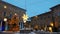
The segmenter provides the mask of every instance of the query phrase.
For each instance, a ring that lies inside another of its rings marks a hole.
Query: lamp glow
[[[7,8],[7,6],[4,6],[4,8]]]
[[[50,32],[52,32],[52,27],[49,27]]]
[[[53,26],[53,23],[50,23],[51,26]]]
[[[17,13],[14,14],[17,15]]]
[[[7,18],[4,18],[4,21],[7,21]]]

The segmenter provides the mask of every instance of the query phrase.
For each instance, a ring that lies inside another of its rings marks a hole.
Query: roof
[[[60,4],[58,4],[56,5],[49,9],[53,9],[59,6],[60,6]]]
[[[26,11],[26,10],[18,7],[9,3],[4,1],[0,1],[1,2],[5,3],[6,4],[10,5],[19,9]]]
[[[37,15],[35,16],[41,16],[51,13],[53,11],[50,11],[48,12]],[[35,17],[34,15],[32,18],[31,16],[31,19]]]
[[[38,15],[39,16],[45,15],[51,13],[51,11]]]

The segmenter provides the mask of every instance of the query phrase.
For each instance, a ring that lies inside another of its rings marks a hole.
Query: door
[[[5,23],[6,22],[2,21],[2,31],[5,31]]]

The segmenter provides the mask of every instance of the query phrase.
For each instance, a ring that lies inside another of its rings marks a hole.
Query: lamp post
[[[7,19],[8,18],[4,18],[5,24],[6,22],[5,27],[6,25],[5,29],[6,31],[8,26]]]
[[[28,17],[25,13],[23,16],[23,20],[25,24],[28,19]]]
[[[49,31],[52,32],[52,27],[49,27]]]
[[[22,16],[24,23],[25,24],[28,19],[28,16],[25,14],[23,14],[23,18]]]
[[[50,24],[50,25],[49,29],[51,33],[52,32],[54,31],[52,30],[54,25],[52,21]]]

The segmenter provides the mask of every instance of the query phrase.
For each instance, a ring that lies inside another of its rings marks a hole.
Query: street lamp
[[[4,18],[5,23],[6,22],[5,26],[6,25],[5,29],[6,31],[8,26],[7,19],[8,18]]]
[[[49,30],[51,31],[49,32],[52,32],[52,29],[54,25],[52,21],[50,24]]]
[[[17,15],[17,13],[14,14]]]
[[[26,14],[22,14],[24,15],[22,16],[24,24],[25,24],[28,19],[28,16]],[[24,27],[25,27],[25,26],[24,25]]]
[[[51,23],[50,24],[53,28],[53,23]]]
[[[4,6],[4,8],[7,8],[7,6]]]
[[[52,32],[52,27],[49,27],[49,31]]]
[[[7,20],[7,18],[4,18],[5,23]]]

